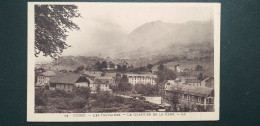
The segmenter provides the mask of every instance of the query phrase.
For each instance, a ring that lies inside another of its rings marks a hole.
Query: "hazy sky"
[[[207,21],[212,18],[211,13],[211,9],[212,7],[205,4],[191,4],[151,3],[145,3],[147,4],[139,3],[80,3],[76,4],[83,18],[74,19],[74,22],[80,27],[80,31],[72,31],[68,34],[67,43],[73,47],[64,50],[63,55],[88,55],[97,56],[100,50],[105,50],[109,52],[110,46],[109,47],[106,45],[115,45],[112,47],[117,48],[117,43],[123,41],[124,37],[138,27],[146,23],[159,20],[163,22],[172,23],[183,23],[189,21]],[[50,58],[46,58],[41,56],[38,58],[36,58],[37,62],[45,61],[46,60],[50,60]]]

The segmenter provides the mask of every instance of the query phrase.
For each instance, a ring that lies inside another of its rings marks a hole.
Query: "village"
[[[162,112],[166,111],[173,112],[203,112],[214,111],[214,76],[205,74],[207,73],[203,71],[203,66],[197,65],[193,68],[188,68],[179,64],[174,65],[174,67],[169,67],[165,64],[153,65],[155,64],[147,64],[147,66],[137,67],[124,61],[116,64],[110,61],[99,61],[91,65],[79,66],[74,70],[67,70],[59,69],[56,67],[45,65],[36,65],[35,72],[35,112],[55,113],[74,112],[84,113],[89,112],[144,112],[157,111]]]

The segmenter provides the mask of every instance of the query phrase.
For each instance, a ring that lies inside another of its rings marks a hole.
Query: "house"
[[[99,76],[100,77],[95,77],[94,81],[92,82],[94,83],[90,83],[90,87],[92,91],[92,93],[95,93],[99,87],[100,89],[100,91],[112,91],[110,88],[110,86],[115,85],[115,79],[113,77]]]
[[[186,83],[187,84],[189,82],[194,82],[198,81],[198,77],[196,76],[180,76],[179,78],[182,83]]]
[[[175,86],[177,84],[181,81],[175,80],[169,80],[165,83],[164,87],[165,85],[165,89],[172,88],[174,84]]]
[[[208,109],[209,111],[214,109],[214,90],[213,88],[198,86],[200,87],[187,85],[176,83],[174,81],[170,80],[165,83],[165,89],[164,87],[165,95],[165,99],[169,99],[170,96],[174,94],[178,94],[176,95],[181,97],[179,97],[179,106],[187,105],[190,108],[203,107]]]
[[[148,83],[153,85],[157,84],[156,83],[157,76],[152,74],[127,74],[128,79],[129,83],[134,84],[132,85],[139,84],[148,84]]]
[[[177,71],[179,73],[188,73],[192,71],[188,68],[183,67],[178,65],[178,67],[177,65],[175,71]],[[172,67],[172,69],[173,69],[173,68]]]
[[[52,71],[45,71],[47,72],[38,73],[40,74],[36,75],[36,85],[34,86],[38,87],[42,87],[46,85],[49,85],[49,82],[50,80],[56,73]]]
[[[201,81],[197,79],[192,79],[188,80],[184,83],[191,86],[201,86]]]
[[[202,79],[201,86],[207,87],[214,88],[214,77],[209,77],[207,78],[203,80]]]
[[[180,66],[177,66],[176,69],[177,72],[179,73],[183,72],[185,68]]]
[[[55,90],[61,90],[68,91],[68,92],[73,90],[74,87],[77,86],[89,87],[90,81],[91,83],[90,79],[89,79],[81,74],[75,73],[61,73],[57,74],[50,79],[50,89]]]

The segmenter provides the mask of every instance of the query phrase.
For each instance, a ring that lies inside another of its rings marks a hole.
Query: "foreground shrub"
[[[46,105],[47,101],[47,99],[45,95],[43,95],[43,92],[39,90],[36,90],[35,93],[35,105],[38,106]]]
[[[61,90],[54,90],[56,91],[52,91],[50,94],[51,97],[53,98],[58,97],[71,98],[75,96],[76,95],[72,92],[68,92]]]
[[[134,108],[130,109],[130,112],[145,112],[145,109],[143,108]]]
[[[57,109],[69,109],[69,107],[67,103],[65,102],[59,102],[57,105]]]
[[[87,102],[87,100],[81,97],[78,97],[78,96],[74,98],[73,99],[71,102],[71,104],[74,108],[81,109],[84,107],[85,107],[85,106]]]
[[[135,84],[134,89],[137,94],[141,94],[149,96],[157,95],[159,91],[159,89],[158,85],[144,84]]]
[[[90,96],[91,92],[91,89],[87,87],[75,87],[74,89],[74,93],[78,96],[82,97],[88,100]]]
[[[130,108],[138,109],[136,108],[140,109],[143,108],[141,109],[149,110],[156,109],[159,107],[157,105],[144,101],[137,100],[133,100],[130,106]]]

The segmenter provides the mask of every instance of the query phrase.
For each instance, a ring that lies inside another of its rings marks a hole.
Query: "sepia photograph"
[[[28,2],[28,43],[27,98],[27,121],[48,121],[52,122],[67,121],[84,121],[88,122],[95,121],[200,121],[219,120],[220,66],[220,3],[174,3],[132,2],[128,3],[84,2]]]

